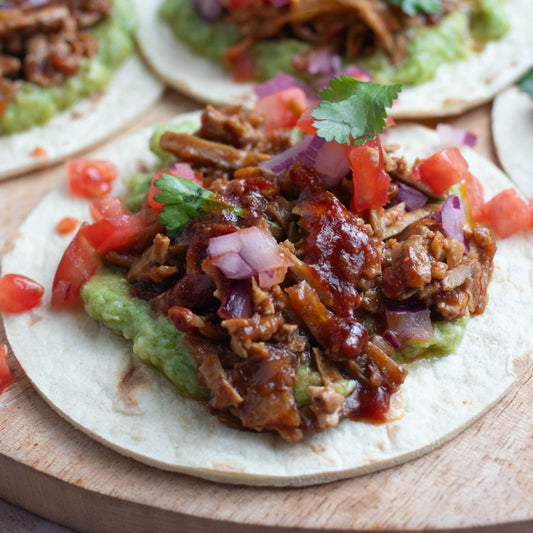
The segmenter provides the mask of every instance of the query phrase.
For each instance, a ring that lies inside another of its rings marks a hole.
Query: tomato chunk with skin
[[[0,344],[0,394],[15,381],[7,364],[7,360],[8,352],[6,344]]]
[[[458,148],[454,147],[444,149],[417,163],[413,169],[413,177],[420,180],[425,183],[437,194],[442,194],[452,186],[464,180],[468,173],[468,164],[460,152]]]
[[[127,214],[115,217],[104,218],[95,222],[94,224],[85,227],[82,232],[83,236],[92,247],[96,250],[103,253],[114,250],[133,244],[137,236],[146,226],[146,222],[140,216]]]
[[[89,205],[89,211],[93,221],[97,221],[105,218],[116,217],[129,214],[120,197],[116,196],[108,196],[110,197],[101,198],[92,200]]]
[[[255,105],[255,111],[264,116],[264,127],[268,131],[280,128],[292,127],[296,125],[301,115],[307,106],[307,96],[301,88],[295,87],[291,87],[270,94],[258,99]]]
[[[8,273],[0,278],[0,312],[5,313],[22,313],[30,310],[40,305],[44,291],[44,287],[35,281],[23,275]]]
[[[118,172],[115,166],[111,163],[107,161],[86,159],[87,158],[75,158],[67,161],[66,166],[70,194],[74,196],[85,198],[99,198],[108,195],[112,190],[113,184],[118,176]]]
[[[52,306],[56,307],[80,302],[80,291],[82,287],[92,276],[100,265],[102,260],[101,254],[90,245],[83,234],[84,230],[89,226],[88,223],[84,222],[69,245],[66,249],[58,265],[53,282],[51,302]]]
[[[369,210],[378,208],[386,204],[390,182],[390,177],[384,167],[384,161],[380,138],[377,134],[374,139],[366,142],[360,145],[355,145],[350,148],[349,158],[352,171],[353,193],[350,205],[350,210],[357,212],[364,212]]]
[[[477,222],[483,221],[486,218],[483,186],[479,180],[469,172],[466,176],[464,181],[468,210],[472,221]]]
[[[490,200],[486,205],[486,220],[496,232],[499,237],[506,238],[531,226],[531,212],[530,207],[519,195],[515,189],[510,188],[501,192]]]
[[[311,114],[313,107],[307,107],[303,112],[299,118],[296,125],[300,129],[306,133],[313,135],[316,135],[317,129],[313,125],[315,118]]]
[[[161,190],[156,188],[155,183],[157,180],[161,179],[162,174],[169,174],[183,179],[187,179],[199,184],[202,185],[202,180],[198,173],[194,171],[188,163],[176,163],[172,168],[160,170],[154,172],[150,188],[148,192],[148,202],[154,211],[161,213],[164,204],[155,200],[153,196],[161,192]]]

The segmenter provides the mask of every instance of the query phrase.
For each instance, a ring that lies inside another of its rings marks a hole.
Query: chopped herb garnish
[[[169,235],[173,237],[178,237],[187,223],[205,213],[218,211],[225,209],[240,217],[247,217],[247,210],[229,204],[213,192],[207,190],[193,181],[163,173],[160,179],[154,182],[155,187],[163,192],[154,195],[154,199],[163,204],[163,212],[158,216],[158,221],[167,228]]]
[[[531,69],[526,75],[519,80],[518,85],[520,89],[524,92],[528,94],[533,98],[533,69]]]
[[[401,84],[387,85],[371,82],[364,82],[343,75],[339,78],[334,78],[330,83],[330,88],[326,88],[320,93],[321,101],[319,105],[311,111],[311,116],[317,120],[312,124],[317,130],[317,135],[329,141],[335,140],[341,144],[361,144],[374,138],[376,133],[381,133],[386,123],[386,108],[391,106],[401,89]]]
[[[425,13],[441,13],[443,8],[442,7],[442,0],[385,0],[390,4],[396,5],[400,7],[404,13],[410,16],[413,16],[420,12]]]

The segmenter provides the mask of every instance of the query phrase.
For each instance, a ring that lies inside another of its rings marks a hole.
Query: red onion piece
[[[242,318],[247,318],[251,317],[251,286],[249,280],[232,280],[228,285],[224,293],[221,304],[217,312],[218,316],[223,319]]]
[[[216,256],[212,257],[212,263],[223,272],[228,279],[247,279],[257,273],[239,254],[239,252],[230,251]]]
[[[238,231],[219,236],[215,238],[210,238],[208,245],[207,252],[210,258],[212,258],[228,252],[234,252],[238,253],[240,249],[241,245],[241,241],[240,236]]]
[[[421,305],[415,306],[390,304],[387,304],[385,313],[386,319],[387,330],[384,336],[396,349],[400,349],[404,347],[411,341],[422,341],[427,340],[433,337],[433,327],[431,321],[429,308]]]
[[[302,88],[308,97],[312,96],[310,90],[306,83],[284,72],[280,72],[277,76],[254,87],[254,92],[258,98],[260,98],[288,88],[295,87]]]
[[[402,183],[398,183],[398,191],[395,197],[397,202],[404,202],[406,211],[410,211],[418,209],[422,207],[426,203],[428,199],[426,195],[414,188]]]
[[[194,171],[189,163],[176,163],[171,166],[168,172],[172,175],[175,176],[192,181],[200,185],[203,185],[201,174]]]
[[[477,141],[477,136],[472,133],[460,128],[456,128],[444,123],[440,123],[436,125],[436,130],[441,140],[452,145],[465,145],[474,148]]]
[[[259,285],[264,288],[279,283],[284,279],[288,267],[292,262],[280,247],[270,232],[263,228],[254,226],[249,228],[242,229],[228,235],[211,238],[208,244],[207,252],[214,265],[218,267],[228,279],[246,279],[258,274]]]
[[[340,144],[334,141],[328,142],[318,136],[314,136],[312,141],[300,160],[305,165],[311,167],[321,174],[326,185],[330,187],[336,186],[350,171],[349,149],[348,145]]]
[[[208,23],[213,23],[219,20],[223,14],[224,10],[222,5],[219,0],[193,0],[193,6],[195,11],[199,18]]]
[[[324,49],[314,50],[307,54],[308,63],[307,70],[310,74],[326,74],[332,77],[337,76],[341,70],[341,57],[337,54],[332,53],[330,50]]]
[[[463,243],[465,246],[465,253],[468,253],[469,248],[463,232],[463,226],[465,222],[465,206],[457,195],[450,195],[437,213],[435,218],[437,223],[441,224],[442,227],[448,237]]]
[[[349,151],[349,147],[335,142],[336,141],[327,142],[323,139],[317,136],[309,136],[299,143],[274,157],[258,164],[263,169],[277,174],[287,169],[296,161],[300,162],[304,165],[314,169],[321,174],[326,185],[330,187],[336,186],[350,171]]]
[[[267,171],[278,174],[287,169],[295,162],[300,160],[301,157],[313,140],[313,136],[309,136],[290,148],[279,154],[263,162],[259,163],[259,167]]]

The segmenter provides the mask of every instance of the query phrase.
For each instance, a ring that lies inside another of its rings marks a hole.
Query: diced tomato
[[[377,134],[374,139],[366,142],[361,145],[353,145],[350,149],[350,165],[352,170],[353,194],[350,205],[350,210],[357,212],[364,212],[370,209],[378,208],[386,204],[390,182],[390,178],[384,167],[383,153],[379,136]]]
[[[296,125],[299,118],[307,106],[307,96],[304,90],[298,87],[291,87],[267,95],[257,100],[255,106],[255,111],[263,115],[265,120],[264,125],[267,131],[281,128],[292,127]]]
[[[74,232],[81,222],[77,219],[72,217],[64,217],[57,223],[55,228],[57,233],[61,235],[67,235]]]
[[[30,155],[35,158],[46,158],[48,157],[48,153],[46,149],[40,146],[36,146],[32,151]]]
[[[468,165],[457,147],[451,147],[444,149],[417,163],[413,169],[413,176],[418,179],[427,184],[435,193],[440,194],[445,192],[453,185],[465,179],[468,172]]]
[[[146,227],[146,222],[138,215],[125,214],[117,217],[103,218],[88,226],[84,227],[82,233],[89,244],[96,250],[103,253],[114,250],[133,244],[137,235]]]
[[[31,279],[23,275],[8,273],[0,278],[0,312],[5,313],[20,313],[28,311],[40,305],[44,290],[43,286]]]
[[[187,179],[199,184],[202,185],[202,180],[200,175],[192,169],[192,167],[187,163],[177,163],[172,166],[172,168],[160,170],[154,172],[151,185],[148,194],[148,203],[158,213],[162,212],[162,208],[163,204],[154,199],[154,195],[158,194],[161,191],[155,187],[154,183],[161,178],[161,174],[168,174],[179,177],[183,179]]]
[[[469,172],[468,172],[465,178],[464,184],[465,184],[467,202],[470,218],[475,222],[479,222],[484,220],[486,215],[485,212],[485,205],[483,187],[479,180]]]
[[[69,189],[71,195],[84,198],[99,198],[107,195],[111,192],[113,184],[118,176],[118,172],[115,166],[108,161],[94,160],[82,158],[69,159],[66,164],[67,175],[69,182]]]
[[[88,223],[84,222],[69,245],[66,249],[58,265],[53,282],[51,302],[52,306],[62,306],[80,301],[80,291],[83,285],[88,281],[98,268],[101,262],[101,254],[90,245],[83,234],[84,230],[89,226]]]
[[[490,200],[486,205],[486,218],[499,237],[504,238],[508,237],[531,226],[531,211],[530,207],[519,195],[515,189],[510,188],[501,192]]]
[[[0,394],[15,381],[7,364],[7,360],[8,352],[6,344],[0,344]]]
[[[129,214],[120,197],[116,196],[108,196],[110,197],[96,199],[92,200],[89,205],[90,214],[93,221],[97,221],[105,218],[118,217],[124,215]]]
[[[311,112],[313,108],[308,106],[303,112],[299,118],[297,122],[296,126],[303,131],[309,134],[314,135],[316,134],[317,130],[313,125],[315,119],[311,116]]]
[[[235,57],[231,59],[231,63],[233,71],[233,80],[237,83],[244,83],[253,81],[255,77],[255,69],[253,57],[248,50],[244,50]]]

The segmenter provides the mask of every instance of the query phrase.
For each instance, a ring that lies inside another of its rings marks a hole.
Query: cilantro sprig
[[[240,217],[247,217],[247,210],[229,204],[213,192],[207,190],[193,181],[168,174],[162,174],[160,179],[156,180],[154,184],[161,192],[154,195],[154,200],[163,204],[162,212],[158,217],[158,221],[167,228],[169,235],[173,237],[178,237],[187,223],[205,213],[218,211],[225,209]]]
[[[365,82],[343,75],[339,78],[334,78],[330,83],[330,88],[326,88],[320,93],[321,103],[311,111],[311,116],[316,119],[313,125],[317,130],[317,135],[329,142],[334,139],[341,144],[354,144],[359,145],[374,138],[376,133],[381,133],[386,123],[386,108],[391,106],[401,89],[401,84],[387,85],[371,82]]]
[[[531,69],[528,73],[519,80],[518,85],[521,90],[526,93],[533,98],[533,69]]]
[[[413,16],[419,12],[426,13],[441,13],[443,8],[442,7],[442,0],[385,0],[390,4],[399,6],[406,15]]]

